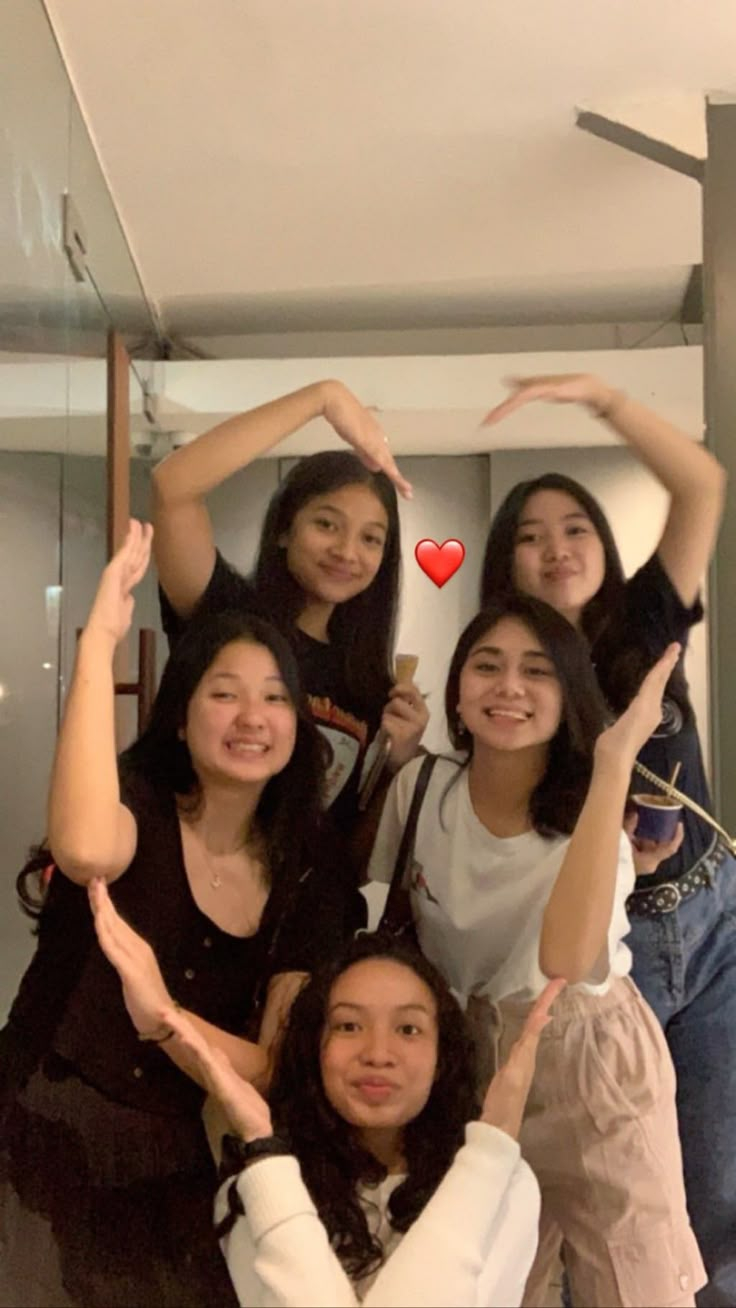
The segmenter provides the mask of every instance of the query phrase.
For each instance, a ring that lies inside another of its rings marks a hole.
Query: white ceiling
[[[279,353],[285,333],[299,333],[302,345],[332,332],[330,351],[348,334],[446,327],[461,330],[507,324],[662,320],[676,313],[692,265],[700,262],[700,188],[696,182],[583,133],[575,127],[575,108],[643,105],[646,112],[711,91],[736,89],[736,4],[729,0],[386,0],[44,0],[148,294],[168,332],[213,354],[254,353]]]

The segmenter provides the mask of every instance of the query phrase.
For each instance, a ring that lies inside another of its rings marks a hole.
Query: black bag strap
[[[425,754],[418,773],[412,798],[390,883],[387,899],[378,929],[399,936],[413,924],[409,895],[409,883],[418,821],[421,808],[437,756],[432,754]]]

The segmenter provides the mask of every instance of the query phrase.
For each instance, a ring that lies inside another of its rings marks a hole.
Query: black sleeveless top
[[[256,1038],[261,1004],[269,978],[282,971],[309,971],[337,947],[349,928],[345,893],[334,879],[314,868],[294,877],[291,886],[272,888],[256,935],[241,939],[222,930],[198,908],[192,896],[184,864],[175,799],[139,775],[121,782],[121,801],[133,811],[138,830],[137,852],[127,871],[110,886],[110,896],[123,917],[151,944],[172,997],[188,1010],[235,1035]],[[140,1041],[124,1005],[120,978],[97,944],[86,890],[55,871],[40,919],[38,944],[0,1038],[0,1056],[29,1072],[51,1049],[73,1065],[79,1075],[112,1100],[160,1114],[198,1114],[205,1093],[153,1043]]]

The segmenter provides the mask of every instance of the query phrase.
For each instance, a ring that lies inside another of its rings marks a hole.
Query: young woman
[[[420,693],[412,682],[392,683],[392,658],[399,585],[400,545],[396,490],[410,496],[412,487],[399,474],[378,421],[340,382],[322,381],[230,419],[168,457],[154,470],[156,557],[163,594],[163,622],[171,638],[194,611],[211,614],[230,607],[258,613],[276,623],[292,643],[313,717],[332,747],[327,799],[338,826],[350,835],[356,822],[358,785],[367,746],[380,726],[391,740],[390,770],[395,770],[415,754],[429,716]],[[279,486],[268,507],[252,576],[246,580],[216,550],[205,499],[216,487],[312,419],[322,416],[353,450],[323,452],[301,460]]]
[[[586,636],[604,696],[615,713],[624,710],[644,675],[672,639],[685,646],[691,626],[703,617],[698,592],[716,537],[724,496],[724,472],[710,453],[635,401],[591,376],[531,378],[517,383],[514,396],[488,416],[493,421],[531,401],[577,402],[586,406],[631,447],[669,493],[670,505],[663,534],[652,557],[626,581],[611,530],[601,507],[583,486],[551,473],[513,487],[491,524],[483,570],[482,603],[509,588],[545,599]],[[683,829],[670,845],[636,847],[637,883],[628,903],[634,979],[662,1023],[677,1073],[678,1111],[689,1210],[710,1279],[698,1299],[700,1305],[736,1304],[736,1166],[736,861],[707,824],[685,807]],[[662,717],[639,753],[640,762],[666,781],[680,763],[677,787],[709,812],[711,805],[699,739],[681,662],[666,685]],[[655,789],[643,781],[636,788]]]
[[[629,977],[624,902],[635,881],[629,843],[621,827],[633,760],[658,719],[662,691],[678,655],[672,645],[647,676],[637,697],[614,725],[603,731],[604,709],[584,643],[566,620],[545,604],[519,597],[482,612],[463,632],[453,657],[446,687],[447,722],[458,757],[437,759],[420,813],[410,874],[411,907],[421,948],[445,976],[481,1030],[495,1033],[502,1056],[549,977],[564,977],[570,985],[540,1043],[537,1070],[519,1142],[542,1188],[540,1249],[523,1302],[543,1305],[552,1259],[562,1236],[574,1302],[589,1305],[690,1305],[705,1276],[686,1212],[676,1121],[672,1065],[661,1030]],[[419,769],[411,762],[395,779],[386,804],[369,870],[374,880],[390,879]]]
[[[474,1095],[474,1054],[462,1015],[439,974],[414,950],[387,937],[362,934],[304,987],[294,1004],[276,1064],[269,1106],[177,1011],[165,1018],[222,1104],[239,1138],[225,1138],[232,1179],[224,1183],[216,1204],[225,1255],[240,1303],[251,1308],[277,1303],[286,1308],[357,1305],[518,1305],[537,1242],[539,1190],[516,1142],[534,1065],[537,1041],[561,982],[551,984],[538,1002],[507,1064],[489,1087],[480,1115]]]
[[[244,1078],[264,1078],[281,1012],[305,974],[344,933],[347,907],[322,839],[322,741],[301,705],[295,662],[284,640],[261,620],[231,614],[187,632],[171,656],[145,734],[117,762],[114,741],[113,654],[132,621],[132,589],[144,574],[150,550],[150,531],[133,522],[125,544],[105,570],[81,640],[54,763],[49,802],[49,860],[57,864],[39,920],[38,946],[0,1039],[3,1127],[0,1142],[0,1297],[6,1305],[177,1305],[229,1302],[233,1293],[210,1225],[214,1172],[200,1116],[204,1095],[184,1045],[161,1024],[159,1013],[176,999],[212,1044],[223,1049]],[[95,940],[86,887],[101,875],[131,926],[118,944],[129,966],[124,991]]]

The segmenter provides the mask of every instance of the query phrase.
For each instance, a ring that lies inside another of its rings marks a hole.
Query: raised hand
[[[508,378],[505,383],[513,390],[510,397],[489,411],[481,425],[492,425],[502,420],[523,406],[536,401],[544,401],[560,403],[577,403],[589,406],[599,413],[605,413],[618,393],[600,378],[587,374],[564,374],[547,376],[536,376],[525,378]]]
[[[535,1003],[529,1014],[519,1037],[512,1047],[507,1060],[493,1078],[486,1093],[480,1119],[502,1130],[514,1139],[518,1139],[528,1096],[534,1075],[538,1043],[542,1031],[549,1020],[550,1007],[567,984],[563,979],[556,979],[549,982]]]
[[[219,1101],[232,1127],[246,1141],[273,1135],[269,1106],[251,1083],[244,1080],[236,1071],[225,1053],[212,1047],[189,1019],[179,1011],[172,1008],[164,1013],[163,1020],[176,1036],[196,1067],[208,1092]]]
[[[381,721],[381,727],[391,740],[391,751],[389,762],[390,770],[397,770],[415,756],[422,736],[429,720],[429,715],[424,698],[416,685],[413,681],[402,681],[394,684],[390,692],[388,701],[384,709]]]
[[[102,950],[120,976],[126,1008],[136,1029],[143,1038],[160,1039],[168,1026],[165,1016],[175,1005],[165,985],[154,953],[149,944],[123,920],[111,901],[105,882],[99,877],[91,880],[88,890],[98,941]]]
[[[659,725],[662,717],[662,702],[667,682],[679,658],[681,647],[677,642],[673,642],[645,676],[638,692],[622,715],[598,737],[595,748],[595,759],[612,758],[632,765],[639,751]]]
[[[112,638],[117,645],[129,630],[134,609],[133,588],[140,582],[146,571],[150,560],[153,530],[150,524],[143,524],[131,518],[125,540],[103,571],[86,626],[85,631],[101,631]]]
[[[388,439],[373,412],[361,404],[348,388],[336,380],[325,383],[325,401],[322,414],[342,439],[353,448],[363,464],[372,471],[383,471],[395,485],[399,493],[405,498],[412,498],[412,485],[401,475],[389,448]]]

